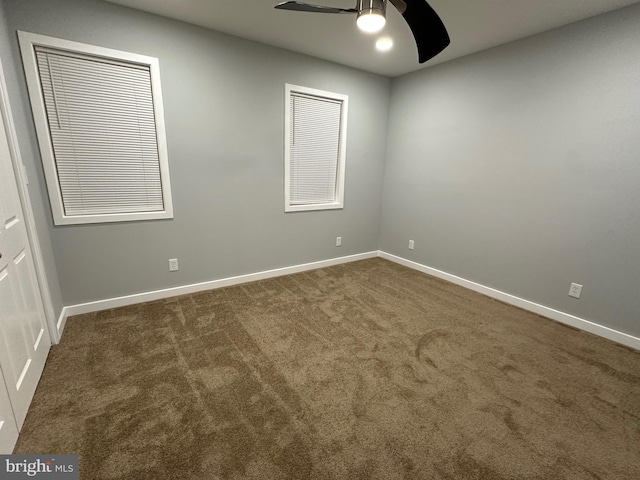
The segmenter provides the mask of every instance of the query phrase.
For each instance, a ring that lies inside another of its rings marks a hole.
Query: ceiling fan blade
[[[404,0],[389,0],[389,2],[393,4],[396,9],[402,14],[403,14],[407,7],[407,5]]]
[[[416,42],[419,56],[419,63],[424,63],[442,52],[450,43],[450,39],[446,29],[441,19],[429,4],[424,0],[402,0],[406,5],[404,11],[397,5],[402,2],[392,0],[391,3],[396,6],[404,18],[412,32]]]
[[[335,13],[339,14],[346,13],[356,13],[359,11],[353,8],[351,9],[347,9],[323,6],[313,5],[295,1],[289,1],[278,4],[273,8],[285,10],[308,12],[323,13]]]

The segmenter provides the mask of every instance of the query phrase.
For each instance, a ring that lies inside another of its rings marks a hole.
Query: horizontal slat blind
[[[337,182],[342,101],[291,92],[290,99],[291,120],[290,125],[290,201],[291,205],[316,205],[336,202],[336,186]]]
[[[132,65],[74,53],[70,55],[47,48],[36,47],[37,62],[65,214],[69,216],[161,211],[164,207],[149,66]]]

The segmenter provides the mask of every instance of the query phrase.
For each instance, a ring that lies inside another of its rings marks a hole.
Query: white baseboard
[[[504,302],[521,308],[584,331],[592,333],[640,351],[640,338],[595,323],[521,298],[436,269],[381,251],[373,251],[364,253],[281,268],[199,283],[90,302],[64,307],[57,322],[57,330],[60,337],[69,316],[87,313],[130,305],[218,288],[322,268],[365,259],[377,256],[478,292]]]
[[[58,344],[62,337],[62,333],[66,324],[66,321],[69,315],[70,317],[69,311],[70,307],[65,306],[62,310],[58,319],[55,326],[57,333]]]
[[[385,252],[379,251],[380,257],[464,287],[478,292],[501,301],[521,308],[581,330],[586,331],[640,351],[640,338],[589,321],[515,296],[465,279]]]
[[[378,250],[364,253],[330,259],[254,273],[176,287],[130,295],[73,305],[64,307],[57,323],[57,329],[61,337],[67,317],[92,312],[131,305],[166,298],[250,282],[332,266],[375,257],[379,255]]]

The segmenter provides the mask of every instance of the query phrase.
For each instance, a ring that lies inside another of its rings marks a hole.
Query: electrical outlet
[[[575,298],[580,298],[583,285],[578,284],[574,283],[571,283],[570,289],[568,295]]]
[[[169,271],[176,271],[179,269],[178,264],[178,260],[177,258],[175,259],[169,259]]]
[[[414,240],[409,240],[409,244],[408,248],[411,250],[414,250]]]
[[[336,237],[336,247],[340,247],[342,243],[342,237]]]

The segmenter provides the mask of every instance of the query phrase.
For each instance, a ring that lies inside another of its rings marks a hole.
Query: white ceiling
[[[391,77],[396,76],[535,34],[609,11],[640,2],[640,0],[429,0],[430,4],[442,18],[451,38],[451,45],[437,57],[422,65],[418,64],[416,47],[410,31],[400,14],[389,3],[387,13],[387,25],[381,34],[372,35],[363,33],[356,27],[354,15],[306,13],[276,10],[272,7],[283,0],[106,0],[116,3],[275,46]],[[377,52],[374,47],[376,38],[382,35],[392,36],[394,43],[393,49],[385,53]],[[356,0],[310,0],[309,3],[348,8],[355,6]]]

